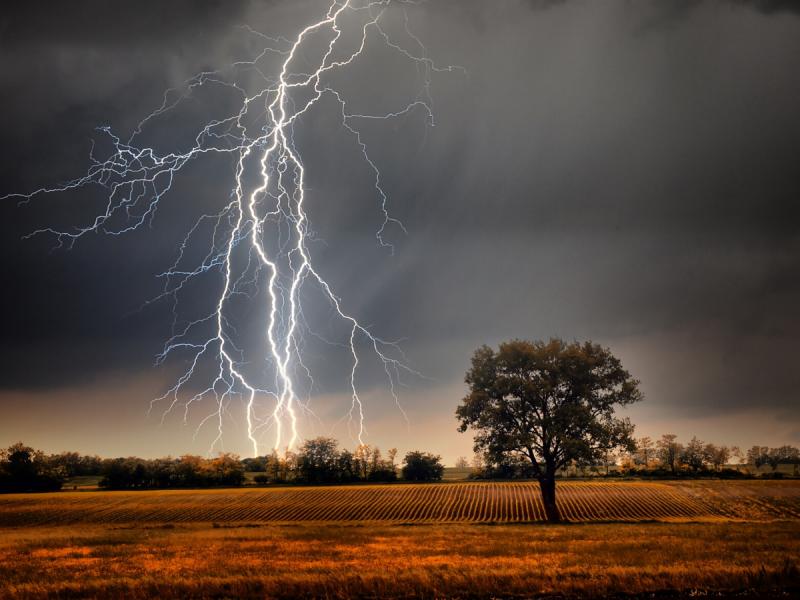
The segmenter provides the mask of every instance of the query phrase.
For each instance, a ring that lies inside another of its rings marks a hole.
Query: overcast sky
[[[736,445],[800,443],[800,371],[797,367],[800,294],[800,13],[792,1],[627,1],[432,0],[408,7],[409,25],[438,64],[463,66],[466,71],[436,72],[432,79],[435,125],[430,127],[421,113],[367,126],[364,136],[389,195],[389,209],[408,230],[388,229],[393,255],[374,240],[380,217],[368,170],[338,124],[335,105],[320,104],[295,132],[307,169],[309,213],[319,240],[310,246],[314,259],[350,311],[385,339],[400,339],[410,365],[426,377],[407,377],[400,395],[409,423],[395,406],[382,379],[367,366],[361,376],[370,444],[440,452],[448,463],[471,452],[470,435],[457,433],[454,411],[465,391],[463,376],[474,348],[513,337],[591,339],[609,347],[641,383],[647,400],[629,411],[640,436],[667,433]],[[21,207],[14,198],[0,202],[4,318],[0,343],[0,444],[22,440],[50,451],[72,449],[106,455],[204,453],[213,430],[192,437],[206,410],[164,420],[145,411],[179,376],[180,361],[153,366],[170,329],[170,303],[141,306],[161,290],[158,275],[175,261],[180,241],[199,212],[226,205],[232,181],[231,161],[201,159],[181,173],[152,226],[125,236],[90,235],[69,250],[56,249],[53,237],[21,238],[39,227],[86,226],[99,208],[97,190],[40,197]],[[240,27],[289,38],[326,11],[326,2],[275,0],[268,2],[28,2],[0,16],[0,195],[59,183],[85,173],[95,127],[109,125],[124,138],[162,101],[163,91],[198,73],[252,57],[259,39]],[[371,39],[366,57],[337,80],[355,111],[392,112],[412,101],[420,86],[416,70]],[[304,419],[302,435],[333,434],[353,446],[340,420],[349,405],[347,357],[309,342],[309,364],[317,376],[310,402],[319,419]],[[184,148],[196,121],[223,109],[229,98],[200,93],[144,133],[156,148]],[[183,299],[184,315],[202,315],[219,281],[211,279]],[[240,412],[232,410],[224,437],[225,449],[247,453]],[[323,330],[328,314],[310,297],[308,320]]]

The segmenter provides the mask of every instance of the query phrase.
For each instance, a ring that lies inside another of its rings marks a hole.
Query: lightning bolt
[[[24,204],[35,197],[97,185],[104,189],[105,207],[88,225],[67,230],[44,227],[28,235],[54,235],[58,247],[70,248],[85,234],[98,233],[119,236],[152,224],[178,173],[199,157],[218,155],[232,157],[234,183],[230,195],[217,212],[202,214],[181,240],[175,262],[159,276],[165,281],[161,293],[144,304],[165,300],[172,302],[172,330],[156,360],[157,365],[180,353],[188,365],[170,389],[151,402],[150,409],[163,404],[161,421],[181,406],[186,424],[192,406],[210,397],[214,408],[197,425],[195,437],[207,423],[215,423],[217,432],[208,452],[222,446],[224,425],[234,399],[243,398],[248,440],[254,455],[258,455],[265,431],[274,432],[274,449],[291,448],[297,443],[300,415],[314,416],[309,404],[315,381],[303,358],[304,339],[309,335],[347,350],[352,361],[349,371],[350,404],[346,417],[361,445],[366,434],[364,405],[356,379],[364,346],[380,361],[388,381],[389,393],[406,420],[397,391],[402,375],[423,376],[410,367],[396,340],[383,340],[349,313],[333,287],[314,265],[307,244],[315,237],[305,206],[306,172],[300,151],[294,141],[294,126],[325,97],[339,105],[341,124],[372,173],[381,223],[375,235],[377,245],[391,253],[395,250],[385,235],[393,225],[405,232],[403,224],[391,216],[379,169],[370,155],[358,125],[369,121],[393,119],[420,112],[429,126],[434,126],[431,74],[464,69],[454,66],[440,67],[428,58],[425,46],[410,29],[406,6],[419,3],[412,0],[333,0],[322,18],[302,29],[294,39],[270,37],[243,26],[244,35],[256,37],[262,49],[252,60],[236,62],[222,70],[202,72],[164,94],[161,106],[140,121],[126,142],[107,127],[98,128],[112,144],[109,156],[99,159],[92,145],[89,168],[83,176],[55,187],[4,196],[21,198]],[[423,85],[413,101],[391,112],[378,114],[350,113],[344,94],[333,87],[330,75],[351,65],[377,41],[416,67]],[[175,110],[198,89],[212,85],[231,91],[240,99],[237,110],[202,125],[189,151],[161,153],[137,142],[151,122]],[[240,346],[241,335],[229,317],[236,302],[260,303],[263,294],[266,320],[263,355],[254,361]],[[213,271],[222,274],[222,287],[211,310],[199,319],[181,320],[178,297],[190,291],[193,280]],[[304,315],[301,292],[310,287],[323,297],[348,333],[342,342],[328,340],[310,329]],[[199,265],[184,267],[193,240],[210,228],[211,242]],[[395,39],[384,24],[395,9],[402,12],[404,39]],[[314,55],[314,37],[328,37],[311,69],[300,69],[299,64]],[[244,72],[261,82],[253,92],[236,78]],[[271,76],[261,68],[266,56],[277,59],[277,73]],[[308,399],[301,399],[301,380],[308,390]],[[256,363],[261,378],[249,372]],[[207,376],[203,365],[215,365]]]

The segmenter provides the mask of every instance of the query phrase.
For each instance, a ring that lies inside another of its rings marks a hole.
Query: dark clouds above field
[[[353,311],[387,338],[400,338],[412,364],[432,379],[410,382],[404,399],[413,423],[441,423],[447,432],[440,452],[470,446],[456,435],[452,415],[469,355],[477,345],[514,337],[590,338],[610,346],[642,382],[648,399],[637,414],[644,432],[670,428],[734,443],[756,443],[748,429],[789,441],[800,436],[798,351],[800,291],[800,112],[800,20],[795,2],[763,1],[638,2],[435,0],[409,10],[411,24],[438,63],[463,65],[469,74],[436,74],[432,84],[437,126],[427,130],[413,115],[366,133],[390,194],[392,210],[410,233],[389,232],[397,253],[392,257],[373,244],[376,218],[364,171],[346,166],[353,157],[334,142],[335,123],[321,111],[298,136],[308,149],[310,199],[317,229],[328,245],[315,246],[317,260]],[[96,414],[106,427],[146,431],[153,423],[112,424],[114,410],[94,411],[86,406],[124,404],[125,415],[140,414],[173,373],[150,366],[167,330],[169,305],[135,312],[161,285],[153,276],[174,260],[174,236],[183,231],[181,201],[209,207],[225,199],[227,165],[212,169],[205,163],[185,172],[152,229],[123,238],[89,236],[70,251],[51,251],[52,239],[19,237],[43,224],[85,224],[94,205],[82,195],[42,198],[22,208],[6,200],[0,206],[5,314],[0,371],[2,437],[58,439],[56,414]],[[195,73],[243,58],[255,48],[239,24],[273,35],[290,35],[324,8],[321,2],[27,3],[0,16],[0,193],[32,189],[82,173],[94,127],[107,124],[124,133],[161,102],[162,92]],[[355,103],[389,108],[406,93],[409,73],[379,51],[345,82]],[[337,362],[318,357],[323,392],[334,396],[342,391]],[[391,423],[399,416],[376,390],[369,409],[375,423]],[[409,446],[435,447],[422,433],[405,434]],[[712,415],[725,415],[725,431],[707,428]],[[112,439],[91,450],[115,453]],[[178,453],[166,438],[157,448]]]

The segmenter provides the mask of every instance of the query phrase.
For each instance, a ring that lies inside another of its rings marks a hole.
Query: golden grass
[[[471,483],[256,489],[122,492],[74,492],[0,496],[0,598],[75,597],[124,598],[353,597],[526,597],[555,594],[589,597],[618,594],[680,593],[755,590],[765,596],[800,592],[800,482],[720,481],[660,482],[605,482],[560,482],[559,501],[564,516],[575,523],[555,526],[522,524],[543,519],[537,486],[529,483]]]
[[[562,594],[582,597],[626,593],[757,590],[767,597],[779,593],[796,593],[800,584],[800,521],[777,523],[655,523],[559,525],[476,525],[304,524],[255,526],[198,524],[174,525],[91,525],[0,529],[0,598],[77,597],[173,598],[302,597],[412,597],[416,598],[469,597],[528,597],[545,594]]]
[[[0,496],[0,526],[130,523],[251,522],[314,522],[367,521],[397,523],[537,522],[545,519],[537,483],[527,482],[474,482],[424,485],[386,485],[119,492],[63,492],[36,495],[26,494]],[[763,521],[800,518],[800,481],[753,481],[631,482],[627,481],[575,482],[558,483],[558,503],[564,518],[573,522],[625,521],[706,522],[738,520]]]

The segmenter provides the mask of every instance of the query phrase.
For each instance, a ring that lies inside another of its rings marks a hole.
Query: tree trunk
[[[554,475],[546,475],[539,478],[539,482],[543,500],[544,507],[547,520],[552,523],[560,522],[560,514],[556,503],[555,484],[555,479]]]

